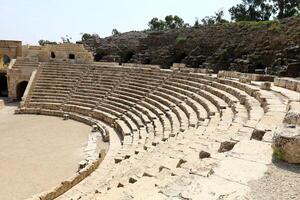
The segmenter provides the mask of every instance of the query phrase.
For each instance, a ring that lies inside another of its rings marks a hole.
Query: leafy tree
[[[169,15],[165,17],[165,20],[160,20],[157,18],[153,18],[148,24],[150,30],[154,30],[156,31],[170,29],[175,29],[185,27],[189,27],[190,25],[186,23],[185,23],[183,19],[176,15],[175,16],[171,15]]]
[[[194,23],[194,27],[199,27],[200,25],[199,18],[196,18]]]
[[[175,16],[171,15],[169,15],[165,17],[165,24],[167,29],[174,29],[183,27],[185,24],[183,19],[176,15]]]
[[[264,21],[269,20],[269,19],[274,11],[273,7],[269,2],[268,0],[242,0],[242,3],[235,6],[229,9],[230,15],[231,13],[231,19],[235,21]]]
[[[46,40],[41,39],[41,40],[38,41],[38,42],[40,46],[43,46],[47,44],[57,44],[57,42]]]
[[[67,34],[65,37],[61,37],[62,43],[73,43],[71,42],[72,38],[73,37],[68,36]]]
[[[215,24],[215,20],[214,17],[211,17],[207,16],[205,17],[200,21],[204,24],[202,25],[211,25]]]
[[[300,2],[299,0],[272,0],[274,4],[275,9],[278,13],[277,14],[277,18],[280,19],[281,19],[293,16],[297,14],[299,14]]]
[[[215,16],[207,16],[201,20],[204,25],[211,25],[216,24],[227,23],[228,21],[223,18],[224,14],[224,11],[222,10],[218,10],[220,11],[215,12]]]
[[[151,31],[152,30],[158,31],[160,30],[164,30],[165,28],[165,22],[161,20],[159,20],[159,19],[155,17],[155,18],[152,19],[148,24],[148,25]]]
[[[118,29],[113,29],[112,31],[112,35],[118,35],[122,33],[117,30]]]
[[[85,33],[81,33],[82,37],[81,36],[81,41],[86,41],[90,39],[95,39],[100,38],[98,34],[93,34]]]

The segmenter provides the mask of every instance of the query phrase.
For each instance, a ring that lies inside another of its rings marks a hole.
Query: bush
[[[184,36],[179,35],[178,37],[177,35],[176,42],[177,46],[178,44],[182,44],[186,42],[187,38]]]

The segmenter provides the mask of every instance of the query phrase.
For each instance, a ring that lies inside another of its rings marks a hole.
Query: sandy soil
[[[16,107],[12,106],[7,106],[0,110],[0,175],[1,179],[0,184],[0,200],[14,200],[25,199],[37,193],[42,192],[58,184],[63,180],[73,175],[77,170],[78,164],[83,158],[83,148],[86,144],[90,128],[89,126],[70,120],[64,122],[61,118],[32,115],[13,115],[13,112]]]
[[[278,161],[273,161],[273,163],[269,165],[268,170],[265,174],[264,177],[258,180],[250,182],[251,192],[248,197],[249,199],[258,200],[300,200],[300,165],[293,165],[285,163]]]

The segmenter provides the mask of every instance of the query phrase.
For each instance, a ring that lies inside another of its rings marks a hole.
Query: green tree
[[[41,40],[38,41],[38,42],[40,46],[43,46],[47,44],[57,44],[57,42],[46,40],[41,39]]]
[[[159,20],[159,19],[155,17],[155,18],[152,19],[148,24],[150,30],[158,31],[160,30],[164,30],[166,25],[165,26],[165,22],[161,20]]]
[[[68,35],[64,36],[66,37],[61,37],[62,43],[72,43],[71,39],[72,41],[72,39],[73,38]]]
[[[199,27],[200,25],[199,18],[196,18],[194,23],[194,27]]]
[[[269,2],[269,0],[242,0],[242,3],[235,6],[234,6],[228,10],[231,15],[231,19],[235,21],[264,21],[269,20],[271,16],[274,11],[273,7]]]
[[[112,31],[112,35],[118,35],[122,33],[117,30],[118,29],[113,29]]]
[[[277,18],[280,19],[281,19],[293,16],[299,14],[300,0],[272,0],[274,4],[275,9],[277,12]]]
[[[183,19],[176,15],[175,16],[171,15],[169,15],[165,17],[165,24],[167,29],[173,29],[180,28],[184,27],[185,24]]]
[[[98,34],[83,33],[81,33],[82,37],[81,35],[81,41],[86,41],[90,39],[96,39],[100,38]]]
[[[207,16],[201,20],[204,25],[211,25],[216,24],[227,23],[228,21],[223,18],[224,14],[224,11],[222,10],[220,10],[214,13],[216,14],[213,16]]]
[[[156,31],[170,29],[175,29],[185,27],[190,27],[190,25],[186,23],[185,23],[183,19],[176,15],[175,16],[171,15],[167,15],[164,20],[160,20],[157,18],[156,17],[151,20],[148,24],[150,30],[154,30]]]

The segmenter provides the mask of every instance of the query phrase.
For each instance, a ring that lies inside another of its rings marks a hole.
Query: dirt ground
[[[268,166],[268,170],[265,174],[264,177],[258,180],[250,182],[251,192],[249,195],[249,199],[258,200],[300,200],[300,165],[294,165],[274,160],[273,163]]]
[[[1,179],[0,184],[0,200],[16,200],[28,198],[35,194],[49,189],[55,186],[65,179],[73,175],[78,170],[78,164],[83,158],[83,149],[87,142],[90,127],[86,125],[70,120],[64,122],[61,118],[32,115],[14,115],[13,113],[16,106],[7,106],[0,110],[0,175]]]

